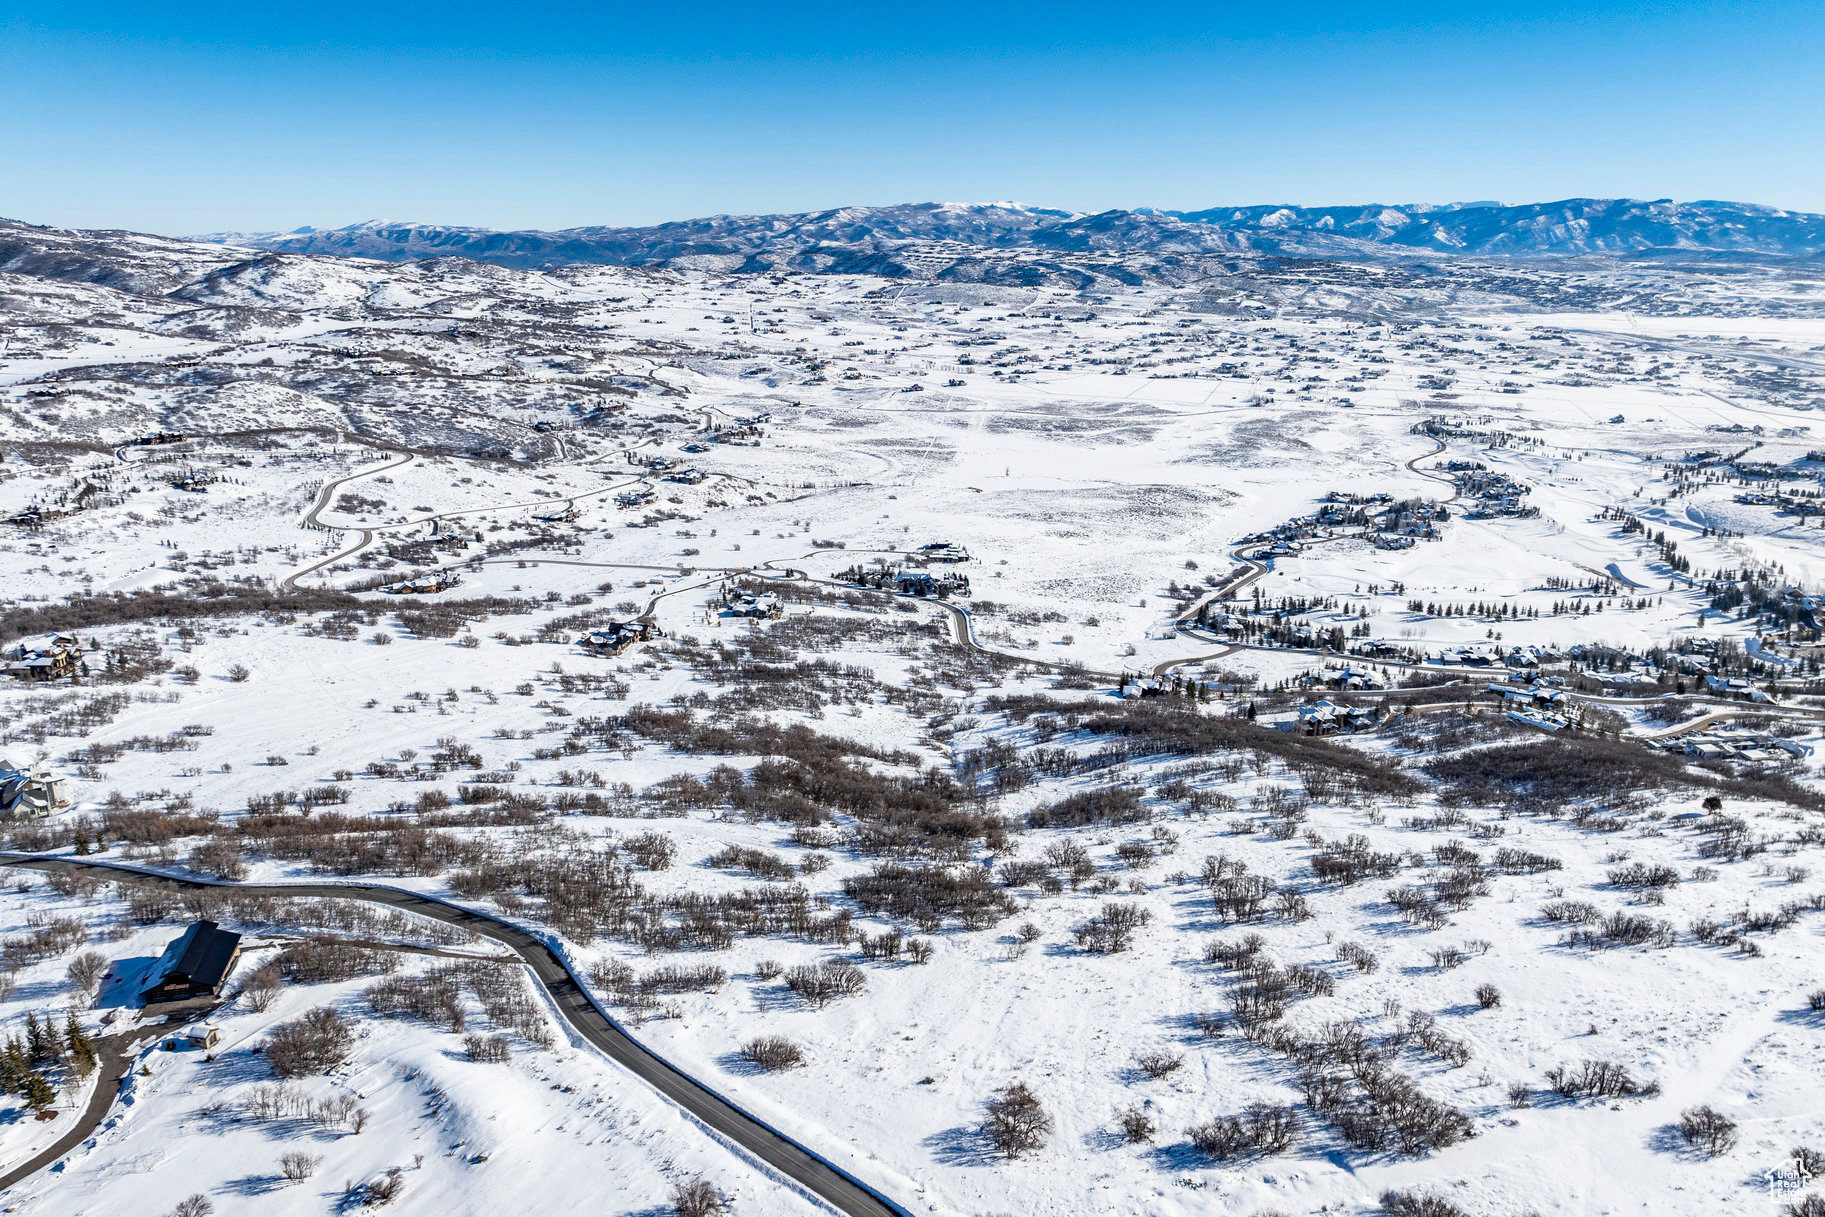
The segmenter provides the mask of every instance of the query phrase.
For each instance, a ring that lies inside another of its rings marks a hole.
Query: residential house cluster
[[[43,818],[58,809],[69,805],[64,779],[41,764],[26,768],[15,766],[0,757],[0,818]]]
[[[1808,751],[1806,747],[1793,741],[1759,732],[1728,728],[1694,732],[1651,742],[1653,746],[1695,759],[1743,762],[1760,765],[1784,766],[1805,757]]]
[[[649,619],[623,622],[613,622],[603,629],[592,631],[578,639],[578,646],[591,653],[606,656],[619,656],[635,644],[645,642],[664,635],[659,627]]]
[[[62,633],[52,633],[22,639],[8,647],[0,656],[5,672],[16,679],[47,681],[86,674],[87,667],[80,641],[75,636]]]
[[[1531,487],[1517,481],[1505,473],[1489,469],[1481,463],[1453,460],[1443,465],[1461,495],[1471,501],[1465,518],[1533,518],[1540,514],[1539,509],[1522,502],[1531,491]]]
[[[719,615],[732,618],[759,619],[776,619],[783,615],[783,604],[779,596],[772,592],[751,593],[735,583],[729,582],[722,585],[718,595]]]
[[[452,571],[439,571],[385,586],[379,589],[383,593],[393,595],[413,595],[434,594],[459,585],[460,578]]]

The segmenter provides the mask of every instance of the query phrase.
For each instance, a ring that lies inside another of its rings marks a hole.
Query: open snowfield
[[[1825,589],[1825,299],[1805,276],[1587,261],[1405,273],[1291,259],[1212,282],[1006,286],[702,269],[517,271],[453,259],[393,265],[124,238],[85,252],[110,274],[0,273],[0,518],[43,513],[0,528],[0,647],[55,630],[78,636],[85,676],[0,682],[0,757],[56,771],[69,806],[7,824],[7,848],[250,882],[350,880],[407,888],[498,916],[550,940],[637,1041],[914,1214],[1371,1214],[1389,1190],[1448,1201],[1437,1215],[1778,1214],[1801,1195],[1794,1150],[1824,1150],[1825,833],[1818,597]],[[833,1211],[594,1049],[500,944],[406,916],[360,924],[308,905],[152,900],[139,887],[8,870],[0,896],[0,1040],[41,1016],[126,1038],[134,1070],[103,1122],[56,1167],[10,1185],[0,1208],[30,1214],[166,1213],[195,1193],[233,1214],[672,1212],[674,1184],[706,1179],[739,1215]],[[247,936],[209,1050],[168,1051],[127,985],[202,911]],[[347,1093],[367,1111],[362,1128],[258,1111],[275,1028],[327,1006],[353,1029],[342,1059],[288,1083],[299,1101]],[[461,1021],[392,1011],[375,987],[463,963],[445,955],[499,958],[517,1020],[453,980]],[[0,1175],[79,1124],[96,1081],[45,1055],[54,1120],[0,1098]],[[1019,1081],[1051,1118],[1041,1143],[1008,1157],[984,1133],[985,1100]],[[360,961],[327,978],[279,957],[313,934],[354,943]],[[851,965],[857,992],[810,1001],[793,968]],[[893,572],[967,575],[966,594],[898,594]],[[1317,698],[1359,710],[1355,731],[1304,733]],[[656,627],[619,655],[578,645],[613,622]],[[762,1035],[797,1046],[796,1067],[768,1071],[742,1055]],[[1279,1111],[1289,1136],[1224,1141],[1249,1111]],[[1735,1126],[1708,1147],[1678,1129],[1700,1107]],[[118,978],[88,992],[69,965],[94,950]],[[511,1058],[475,1061],[464,1037],[500,1034]],[[438,571],[459,581],[420,595],[379,589]],[[779,615],[737,616],[724,602],[775,596]],[[969,560],[921,565],[920,548],[948,540]],[[320,1157],[307,1179],[283,1178],[285,1151]]]

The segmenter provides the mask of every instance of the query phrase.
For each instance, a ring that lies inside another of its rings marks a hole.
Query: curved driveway
[[[42,871],[84,871],[120,882],[184,889],[217,888],[258,896],[354,899],[394,907],[450,924],[502,943],[524,960],[566,1021],[583,1039],[714,1131],[850,1217],[910,1217],[907,1211],[819,1154],[752,1115],[637,1042],[595,1002],[563,957],[540,937],[503,920],[433,897],[381,885],[332,883],[248,884],[180,877],[116,864],[27,854],[0,854],[0,864]]]

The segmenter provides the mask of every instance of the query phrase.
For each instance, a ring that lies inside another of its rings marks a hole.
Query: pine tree
[[[85,1077],[94,1070],[97,1063],[97,1054],[93,1038],[84,1030],[74,1011],[70,1011],[66,1022],[65,1033],[68,1049],[75,1071],[79,1077]]]
[[[55,1104],[56,1093],[42,1074],[32,1073],[25,1080],[23,1094],[26,1103],[36,1113],[42,1113]]]
[[[30,1069],[23,1043],[15,1036],[8,1039],[4,1050],[0,1052],[0,1090],[9,1093],[20,1093]]]
[[[51,1054],[46,1027],[39,1022],[35,1014],[28,1011],[27,1018],[26,1039],[27,1053],[30,1060],[36,1062],[45,1058]]]

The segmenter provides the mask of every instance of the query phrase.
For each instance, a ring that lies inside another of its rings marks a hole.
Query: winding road
[[[811,1149],[769,1125],[637,1042],[595,1001],[565,959],[542,938],[507,921],[434,897],[381,885],[340,883],[248,884],[185,877],[117,864],[29,854],[3,853],[0,864],[44,872],[84,872],[118,882],[183,890],[217,888],[254,896],[353,899],[400,909],[449,924],[504,944],[527,964],[559,1013],[584,1040],[725,1139],[849,1217],[911,1217],[908,1211]],[[92,1123],[69,1145],[58,1151],[58,1157],[93,1131]],[[48,1163],[42,1155],[28,1165],[35,1169]]]

